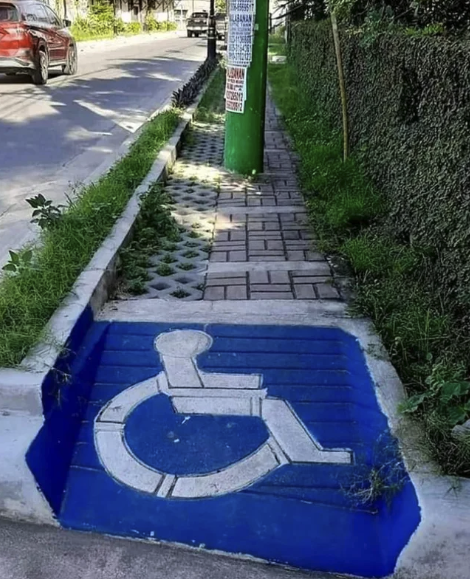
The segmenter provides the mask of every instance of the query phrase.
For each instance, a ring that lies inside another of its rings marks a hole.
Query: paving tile
[[[289,284],[254,284],[250,286],[252,292],[289,292],[291,289]]]
[[[269,273],[270,280],[272,284],[290,284],[289,272],[279,272],[273,271]],[[257,282],[260,283],[265,283],[263,282]],[[250,280],[251,282],[251,277]]]
[[[225,287],[207,287],[204,293],[204,299],[209,300],[223,300],[225,297]]]
[[[246,286],[230,286],[228,287],[227,288],[226,295],[226,299],[231,300],[246,300],[247,298],[247,290]]]
[[[267,284],[269,283],[268,272],[250,272],[249,275],[249,279],[251,284]]]
[[[316,295],[315,290],[313,284],[294,284],[294,289],[297,299],[316,299]]]
[[[247,255],[246,251],[230,251],[229,254],[229,261],[232,262],[240,262],[247,261]]]
[[[287,292],[253,292],[253,290],[250,294],[251,299],[256,300],[262,300],[283,299],[293,299],[293,295],[291,291]]]
[[[339,299],[340,297],[339,293],[337,289],[331,285],[326,283],[320,283],[315,286],[318,293],[320,299]]]

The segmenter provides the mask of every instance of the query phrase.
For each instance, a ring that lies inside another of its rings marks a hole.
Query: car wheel
[[[49,61],[48,56],[46,51],[42,49],[39,49],[37,55],[35,66],[32,76],[33,83],[37,85],[43,85],[47,84],[49,73],[48,69],[49,67]]]
[[[187,37],[190,38],[193,36],[192,32],[188,31],[187,32]]]
[[[66,64],[62,68],[63,74],[68,75],[72,75],[76,74],[77,70],[77,53],[75,45],[70,45],[67,54],[67,60]]]
[[[199,33],[195,33],[195,37],[198,38],[199,38]]]

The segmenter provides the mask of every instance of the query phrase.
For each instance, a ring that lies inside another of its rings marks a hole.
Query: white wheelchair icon
[[[268,397],[266,389],[262,389],[262,375],[206,373],[198,368],[196,357],[211,347],[212,339],[206,332],[191,330],[177,330],[159,335],[155,341],[155,348],[160,355],[164,370],[156,376],[130,387],[116,396],[104,406],[95,420],[94,431],[95,444],[99,458],[109,475],[119,482],[136,490],[167,499],[190,499],[216,496],[242,490],[281,466],[290,463],[330,463],[351,464],[352,452],[347,449],[324,449],[305,427],[289,403],[281,399]],[[162,394],[168,396],[175,412],[186,416],[205,415],[256,416],[264,420],[268,433],[268,439],[251,454],[222,469],[202,474],[180,475],[158,471],[139,460],[128,446],[124,434],[126,419],[137,406],[151,397]]]

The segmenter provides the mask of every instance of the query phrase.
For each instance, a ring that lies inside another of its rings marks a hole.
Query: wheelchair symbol
[[[116,396],[104,406],[95,420],[94,431],[95,445],[101,462],[110,476],[121,483],[137,490],[168,499],[184,499],[210,497],[242,490],[281,466],[290,463],[332,463],[351,464],[352,452],[347,449],[324,449],[305,427],[289,403],[281,399],[268,397],[266,389],[262,389],[262,375],[207,373],[198,368],[196,357],[211,347],[212,339],[206,332],[191,330],[178,330],[159,335],[155,341],[155,347],[160,355],[164,370],[156,376],[130,387]],[[126,419],[137,406],[148,399],[159,394],[168,396],[176,413],[187,415],[232,415],[260,417],[264,421],[268,431],[268,439],[252,454],[222,469],[202,474],[178,475],[159,471],[146,465],[135,456],[127,444],[124,434]]]

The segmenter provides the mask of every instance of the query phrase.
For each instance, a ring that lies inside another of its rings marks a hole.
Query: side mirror
[[[65,27],[68,28],[72,25],[72,21],[68,19],[64,19],[63,22]]]

